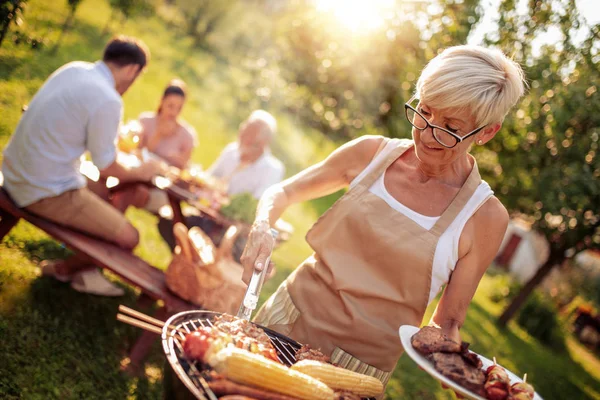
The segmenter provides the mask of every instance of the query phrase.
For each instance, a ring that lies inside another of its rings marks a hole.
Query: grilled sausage
[[[239,395],[226,395],[228,396],[220,397],[220,400],[259,400],[257,399],[245,396]]]
[[[230,400],[235,400],[229,397],[240,397],[240,400],[247,398],[259,400],[298,400],[298,399],[288,396],[262,390],[239,384],[238,384],[226,379],[221,379],[208,382],[209,387],[218,397],[225,396]],[[238,395],[236,396],[230,396],[232,395]]]

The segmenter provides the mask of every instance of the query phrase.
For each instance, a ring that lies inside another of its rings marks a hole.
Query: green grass
[[[121,374],[119,368],[139,330],[115,321],[118,304],[136,307],[136,290],[120,282],[128,294],[122,299],[108,299],[78,294],[64,284],[40,277],[36,266],[40,260],[47,258],[65,258],[69,252],[42,232],[23,221],[0,243],[0,399],[161,399],[163,355],[157,342],[148,361],[144,376],[131,378]],[[200,145],[193,154],[193,160],[207,168],[226,143],[234,139],[239,123],[256,105],[235,97],[240,86],[254,78],[250,73],[211,54],[191,47],[191,41],[154,17],[126,22],[118,31],[142,38],[152,50],[152,60],[146,72],[125,96],[125,119],[134,118],[142,111],[155,109],[164,86],[170,78],[177,76],[188,82],[190,97],[182,115],[198,130]],[[19,119],[21,106],[28,103],[35,92],[51,72],[69,60],[97,60],[108,37],[101,33],[111,13],[106,2],[89,0],[82,2],[72,31],[66,34],[57,53],[51,54],[50,49],[59,35],[58,29],[67,15],[66,2],[31,0],[27,9],[21,30],[36,37],[45,37],[50,44],[46,49],[35,51],[7,40],[0,49],[0,148],[4,147]],[[464,339],[472,343],[472,349],[490,357],[495,356],[507,367],[519,374],[527,372],[530,380],[546,399],[567,399],[600,398],[600,361],[568,334],[565,352],[558,352],[543,346],[514,323],[502,331],[494,324],[502,305],[491,302],[486,294],[493,292],[494,279],[484,277],[470,310],[463,332]],[[289,175],[321,159],[336,145],[317,132],[304,128],[294,116],[273,110],[279,120],[280,130],[273,152],[287,165]],[[277,249],[273,257],[279,272],[265,287],[262,300],[311,252],[303,237],[317,216],[330,205],[336,196],[292,207],[283,216],[297,229],[292,239]],[[449,399],[455,397],[414,365],[409,358],[403,356],[388,388],[388,399]],[[155,218],[143,211],[129,209],[127,216],[141,232],[141,243],[135,253],[160,268],[166,268],[170,259],[169,251],[157,232]]]

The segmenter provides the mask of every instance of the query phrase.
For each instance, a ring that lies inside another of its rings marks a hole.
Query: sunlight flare
[[[315,0],[317,10],[321,12],[327,12],[332,14],[341,26],[354,32],[367,32],[378,28],[382,26],[386,15],[393,7],[395,2],[394,0],[372,0],[368,1],[362,0]]]

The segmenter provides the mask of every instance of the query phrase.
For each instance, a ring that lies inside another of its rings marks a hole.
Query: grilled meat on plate
[[[448,338],[443,334],[441,329],[430,326],[425,326],[418,331],[411,339],[412,346],[419,352],[425,355],[437,352],[456,353],[461,353],[461,345]]]
[[[457,353],[444,353],[438,352],[426,356],[434,365],[435,369],[445,376],[462,386],[479,395],[485,398],[484,384],[486,379],[483,371],[467,363],[461,355]]]

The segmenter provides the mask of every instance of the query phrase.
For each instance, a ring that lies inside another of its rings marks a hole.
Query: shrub
[[[521,286],[518,282],[505,272],[499,272],[495,270],[491,272],[492,276],[491,279],[493,283],[490,292],[487,294],[490,300],[495,303],[500,303],[509,300],[520,291]]]
[[[234,220],[241,221],[251,224],[253,223],[258,202],[250,193],[241,193],[230,197],[230,204],[223,206],[220,210],[221,214],[226,217]]]
[[[534,292],[530,297],[520,313],[517,322],[521,326],[532,336],[539,340],[541,343],[559,350],[565,350],[564,336],[561,324],[557,315],[558,312],[554,304],[547,298],[538,292]]]

